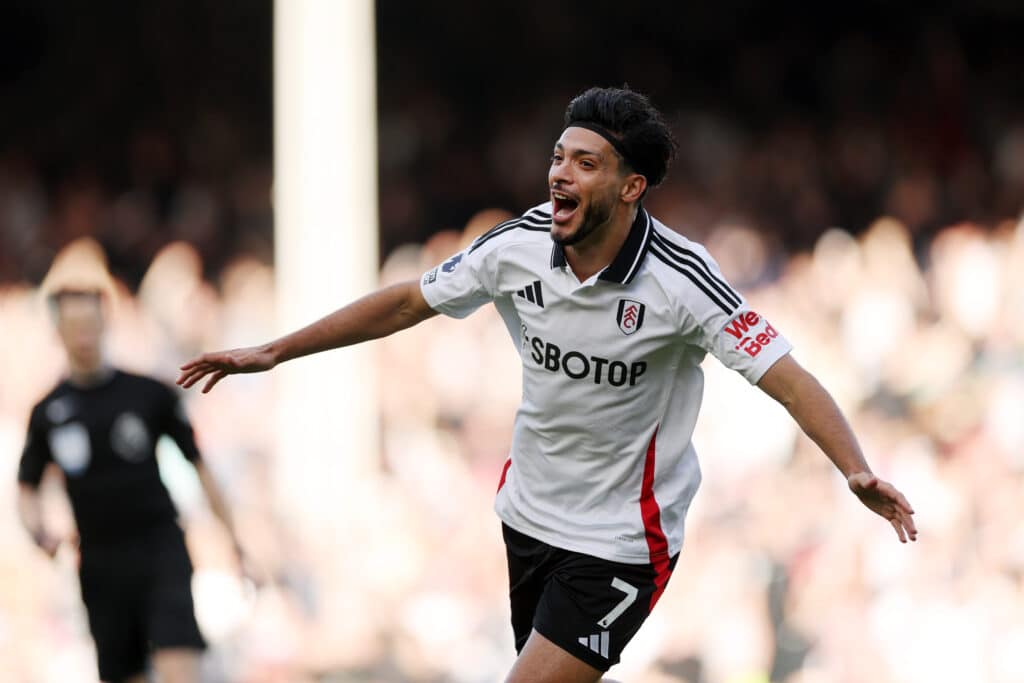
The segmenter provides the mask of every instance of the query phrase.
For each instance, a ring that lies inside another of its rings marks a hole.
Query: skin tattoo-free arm
[[[177,383],[186,389],[208,376],[203,392],[207,392],[228,374],[262,372],[288,360],[387,336],[412,326],[436,314],[423,297],[417,281],[407,281],[374,292],[297,331],[264,345],[204,354],[182,365]]]
[[[917,533],[913,518],[914,511],[903,494],[890,484],[874,475],[864,457],[853,432],[834,400],[814,376],[799,365],[790,355],[786,355],[773,365],[758,382],[759,387],[785,407],[807,436],[813,440],[844,475],[851,490],[865,506],[888,520],[895,530],[901,542],[916,541]]]

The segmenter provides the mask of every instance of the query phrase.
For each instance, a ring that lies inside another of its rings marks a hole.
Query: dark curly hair
[[[564,115],[565,127],[589,123],[605,129],[615,137],[619,144],[612,143],[629,167],[646,178],[649,186],[655,186],[661,183],[676,152],[677,144],[669,127],[660,113],[643,94],[625,88],[591,88],[571,100]]]

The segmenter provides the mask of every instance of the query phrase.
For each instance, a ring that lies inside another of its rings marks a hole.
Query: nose
[[[570,185],[572,182],[572,178],[570,170],[570,165],[564,159],[560,162],[553,161],[549,169],[549,187]]]

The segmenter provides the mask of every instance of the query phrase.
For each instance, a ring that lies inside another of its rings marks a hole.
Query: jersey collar
[[[625,241],[619,252],[613,260],[599,275],[597,279],[620,284],[629,284],[639,270],[648,249],[652,227],[650,216],[641,205]],[[551,268],[564,268],[567,264],[563,247],[555,242],[552,249],[551,260]]]

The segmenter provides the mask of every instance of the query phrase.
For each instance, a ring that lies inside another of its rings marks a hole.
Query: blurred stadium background
[[[706,4],[506,1],[425,3],[378,0],[376,7],[379,282],[415,277],[503,216],[541,201],[549,151],[568,98],[589,85],[631,84],[669,113],[682,155],[648,208],[709,247],[727,274],[795,343],[797,357],[821,377],[847,411],[875,468],[906,491],[917,511],[919,543],[901,547],[889,527],[861,510],[833,469],[768,399],[709,362],[706,403],[696,438],[706,478],[688,521],[688,543],[664,598],[614,674],[624,681],[710,683],[1017,683],[1024,680],[1024,112],[1024,6],[1011,0],[943,3],[927,16],[885,3],[801,7],[733,1]],[[0,474],[0,680],[93,682],[92,651],[69,552],[52,564],[34,550],[14,515],[15,472],[29,409],[62,372],[63,359],[39,302],[38,290],[58,252],[86,237],[102,245],[117,285],[109,354],[118,364],[172,380],[178,364],[200,350],[255,343],[275,334],[273,3],[158,0],[96,3],[23,0],[0,6]],[[166,477],[182,507],[196,564],[197,612],[212,645],[205,667],[211,681],[498,682],[513,658],[498,523],[490,507],[520,389],[517,361],[498,317],[487,309],[461,323],[439,319],[371,347],[378,377],[379,449],[362,454],[288,452],[274,438],[280,383],[272,376],[232,378],[207,397],[188,394],[188,407],[210,464],[227,489],[248,549],[273,580],[253,594],[238,582],[222,536],[178,458],[165,454]],[[278,491],[282,471],[307,471],[328,456],[366,463],[318,507],[326,523],[309,524]],[[322,401],[363,391],[320,368]],[[56,525],[69,522],[56,494],[50,509]]]

